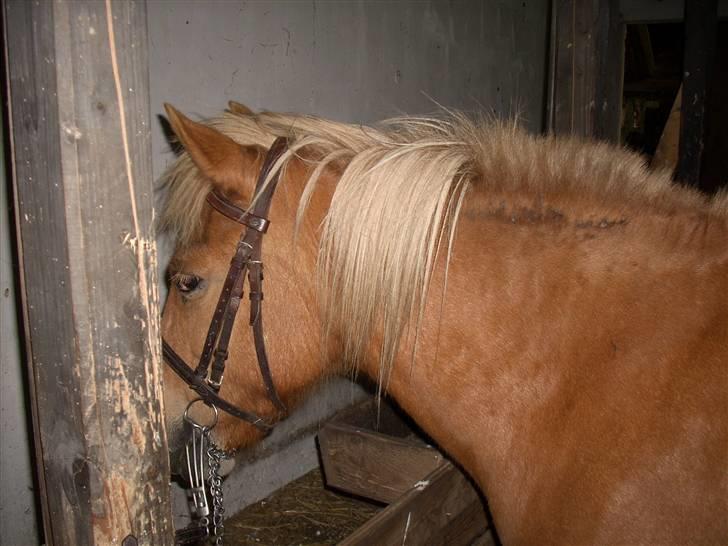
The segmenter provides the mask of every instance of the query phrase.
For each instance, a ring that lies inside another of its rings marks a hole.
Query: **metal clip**
[[[205,491],[204,468],[205,438],[206,440],[205,430],[194,427],[192,429],[192,439],[186,446],[186,458],[188,473],[188,479],[190,487],[187,491],[188,503],[190,511],[194,517],[202,518],[208,516],[210,513]]]
[[[192,436],[185,449],[188,474],[189,489],[187,489],[188,505],[193,516],[199,518],[206,518],[210,513],[209,507],[205,490],[205,471],[204,466],[207,438],[211,429],[216,425],[218,418],[218,409],[213,405],[208,406],[212,408],[214,417],[209,425],[202,425],[196,422],[189,414],[190,410],[195,403],[204,401],[198,398],[189,403],[182,417],[192,426]]]

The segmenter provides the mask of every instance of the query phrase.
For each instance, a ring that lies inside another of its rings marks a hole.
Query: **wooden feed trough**
[[[347,546],[385,545],[474,545],[483,546],[495,543],[489,529],[481,497],[468,478],[439,452],[420,438],[393,409],[383,403],[379,412],[375,401],[368,400],[340,413],[319,432],[318,438],[324,475],[328,486],[358,496],[384,503],[389,505],[339,544]]]

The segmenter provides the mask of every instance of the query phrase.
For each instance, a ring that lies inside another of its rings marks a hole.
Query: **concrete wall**
[[[161,113],[161,102],[167,100],[182,110],[206,116],[219,112],[229,98],[238,100],[253,108],[310,113],[345,121],[368,122],[397,114],[430,112],[436,108],[428,96],[444,105],[462,108],[492,110],[499,114],[509,114],[519,107],[534,130],[541,126],[547,39],[547,1],[356,1],[322,2],[297,0],[270,2],[149,0],[149,15],[153,109]],[[165,147],[161,138],[156,138],[154,152],[160,160]]]
[[[162,115],[165,101],[194,116],[205,117],[219,113],[232,98],[253,108],[308,113],[343,121],[366,123],[394,115],[434,112],[437,104],[462,109],[488,111],[503,117],[519,111],[532,130],[541,130],[547,53],[548,1],[418,1],[388,2],[354,1],[324,2],[295,0],[271,2],[219,1],[196,2],[148,0],[150,40],[151,100],[153,115]],[[260,448],[246,456],[226,482],[229,510],[252,502],[317,465],[313,434],[320,420],[361,395],[349,382],[339,382],[322,389]],[[173,158],[158,124],[153,134],[154,172],[158,176]]]
[[[14,242],[11,238],[10,189],[6,182],[4,144],[0,149],[0,544],[9,546],[37,544],[39,540],[31,458],[32,440],[30,422],[26,401],[25,378],[26,371],[21,360],[21,343],[16,302],[15,280],[17,269],[13,253]],[[4,112],[0,111],[0,127]]]
[[[254,108],[309,113],[344,121],[365,123],[395,115],[424,113],[436,110],[435,102],[452,108],[486,110],[502,116],[520,112],[530,128],[537,131],[542,128],[548,27],[548,0],[326,1],[148,0],[154,174],[158,177],[173,158],[156,117],[162,114],[165,101],[196,117],[207,117],[220,112],[231,98]],[[1,460],[0,544],[37,544],[25,415],[12,286],[8,231],[3,223],[0,295],[2,317]],[[317,465],[313,433],[321,420],[361,395],[357,387],[343,380],[325,386],[262,446],[239,457],[238,467],[225,483],[228,512],[257,499]],[[183,515],[186,510],[179,493],[174,515]]]

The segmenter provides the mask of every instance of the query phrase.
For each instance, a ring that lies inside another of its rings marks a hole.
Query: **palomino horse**
[[[558,138],[528,136],[514,125],[471,122],[461,115],[395,120],[374,128],[341,124],[310,117],[252,112],[234,104],[228,112],[203,124],[191,121],[169,106],[167,115],[185,151],[164,177],[170,195],[161,222],[177,236],[177,248],[170,265],[171,291],[162,317],[166,343],[187,363],[199,360],[211,318],[244,226],[209,206],[208,193],[247,210],[264,159],[275,137],[287,137],[287,147],[270,168],[281,177],[268,214],[270,225],[262,254],[266,267],[265,331],[272,381],[285,406],[291,407],[325,376],[358,372],[372,378],[471,475],[486,495],[503,544],[728,544],[728,194],[711,199],[671,182],[668,174],[647,172],[640,157],[608,145]],[[270,423],[281,415],[263,382],[246,317],[232,326],[228,364],[220,397]],[[165,371],[165,402],[171,443],[180,436],[182,412],[195,395],[170,369]],[[223,412],[212,436],[219,446],[229,449],[251,444],[262,436],[260,429]]]

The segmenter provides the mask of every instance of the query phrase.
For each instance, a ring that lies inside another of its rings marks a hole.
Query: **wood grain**
[[[442,455],[436,450],[428,446],[345,425],[335,423],[326,425],[318,434],[322,462],[327,485],[350,493],[377,501],[387,503],[393,502],[444,462]]]
[[[555,0],[552,5],[552,13],[548,111],[548,131],[557,134],[570,134],[618,142],[621,117],[625,27],[620,18],[618,0]]]
[[[146,6],[144,1],[120,2],[73,1],[33,2],[10,0],[4,3],[7,45],[15,203],[22,265],[21,278],[37,455],[39,459],[46,544],[119,544],[136,540],[139,544],[168,544],[172,542],[168,457],[162,416],[156,256],[153,227],[146,20]]]
[[[319,432],[319,442],[321,457],[327,484],[352,494],[391,504],[340,544],[349,546],[418,544],[416,545],[471,545],[478,539],[482,545],[493,544],[493,538],[488,529],[485,513],[479,494],[466,476],[449,462],[437,451],[412,434],[412,429],[390,408],[383,403],[380,409],[373,401],[365,401],[338,415]]]
[[[699,187],[705,141],[706,121],[706,102],[708,98],[718,27],[718,13],[717,0],[693,0],[685,3],[683,79],[678,161],[674,177],[683,183]]]
[[[340,546],[367,546],[375,544],[378,546],[431,545],[465,546],[487,533],[487,522],[479,496],[467,479],[458,469],[449,462],[440,466],[425,478],[425,484],[411,489],[399,499],[366,523],[341,543]]]
[[[682,99],[682,85],[678,91],[654,154],[652,161],[650,165],[652,169],[666,169],[673,172],[677,164],[679,145],[679,135]]]

